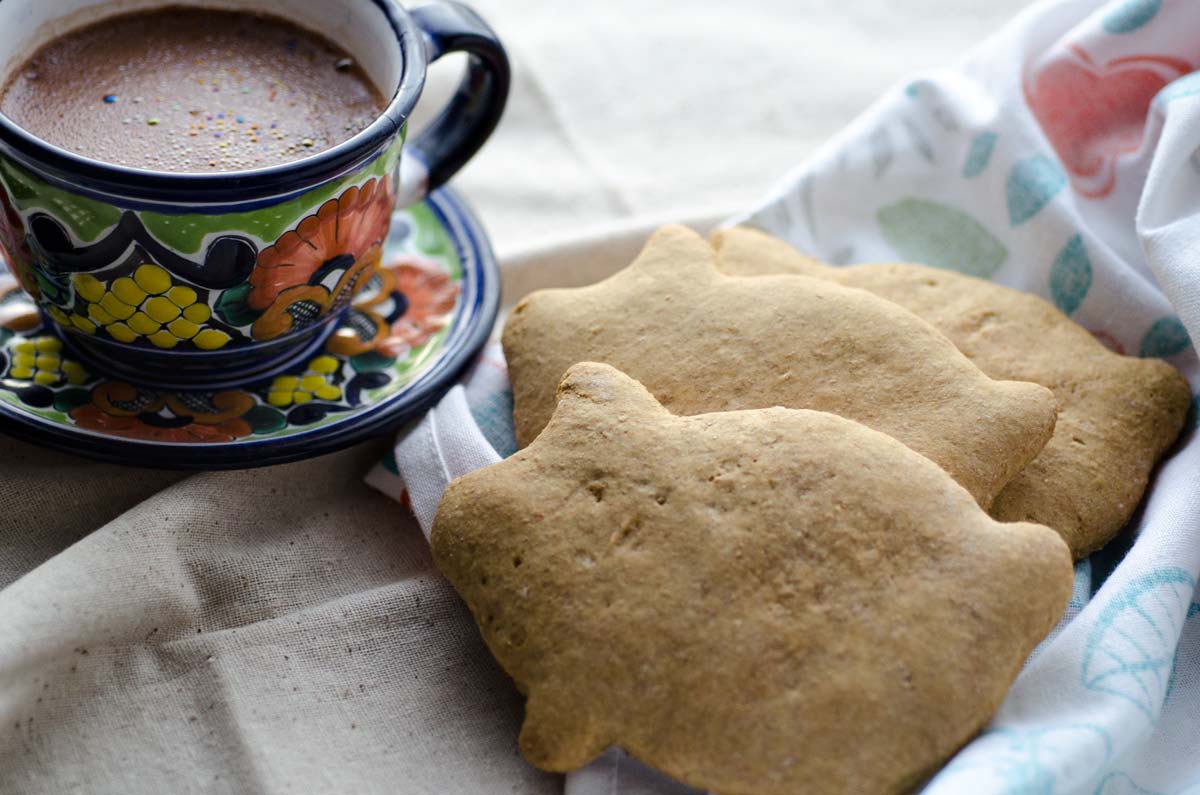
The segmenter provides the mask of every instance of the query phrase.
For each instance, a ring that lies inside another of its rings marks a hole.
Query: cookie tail
[[[533,688],[527,701],[525,718],[519,737],[519,748],[527,761],[542,770],[564,773],[584,767],[606,750],[613,743],[599,731],[599,726],[577,707],[574,700],[562,694],[556,695],[545,688]]]
[[[1006,485],[1038,457],[1053,435],[1057,423],[1058,405],[1053,393],[1045,387],[1034,383],[1017,381],[997,381],[1005,399],[1006,411],[995,415],[995,429],[999,446],[991,460],[999,463],[998,472],[984,493],[976,495],[980,506],[987,510]]]

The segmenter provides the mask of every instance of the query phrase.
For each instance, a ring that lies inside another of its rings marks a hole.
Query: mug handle
[[[411,158],[421,161],[416,172],[407,172],[402,179],[407,199],[418,199],[447,182],[478,151],[494,130],[504,110],[511,82],[510,65],[505,51],[496,35],[474,10],[459,2],[441,2],[414,8],[409,12],[417,25],[425,33],[429,64],[452,52],[465,52],[469,54],[467,71],[456,93],[439,115],[407,147],[402,162]]]

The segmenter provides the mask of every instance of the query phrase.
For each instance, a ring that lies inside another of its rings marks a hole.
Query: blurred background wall
[[[456,181],[483,216],[501,256],[622,223],[719,217],[759,197],[773,182],[851,120],[881,92],[910,73],[947,64],[991,33],[1028,4],[1028,0],[511,0],[469,0],[506,41],[515,69],[514,91],[500,132]],[[422,111],[428,115],[456,81],[457,65],[444,63],[434,67]]]

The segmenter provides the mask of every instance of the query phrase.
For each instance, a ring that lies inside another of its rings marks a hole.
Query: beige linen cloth
[[[521,699],[484,649],[469,615],[432,566],[424,539],[409,515],[361,481],[385,445],[368,445],[306,462],[251,471],[186,475],[108,466],[45,451],[0,436],[0,793],[87,792],[260,792],[561,793],[563,779],[534,771],[517,754]],[[509,45],[517,74],[511,105],[500,132],[457,182],[494,234],[509,301],[540,285],[587,283],[628,262],[647,227],[661,220],[714,220],[744,206],[905,72],[948,61],[1025,4],[1019,0],[744,0],[730,4],[676,0],[481,0],[476,4]],[[435,106],[455,77],[445,70],[433,75],[426,107]]]

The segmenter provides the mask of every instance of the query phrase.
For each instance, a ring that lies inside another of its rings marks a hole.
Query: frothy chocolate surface
[[[366,128],[383,110],[387,102],[352,57],[330,41],[283,20],[244,12],[170,8],[112,17],[51,40],[10,77],[0,97],[0,111],[32,134],[70,151],[110,163],[162,171],[187,172],[233,171],[268,166],[300,159],[339,144]]]

